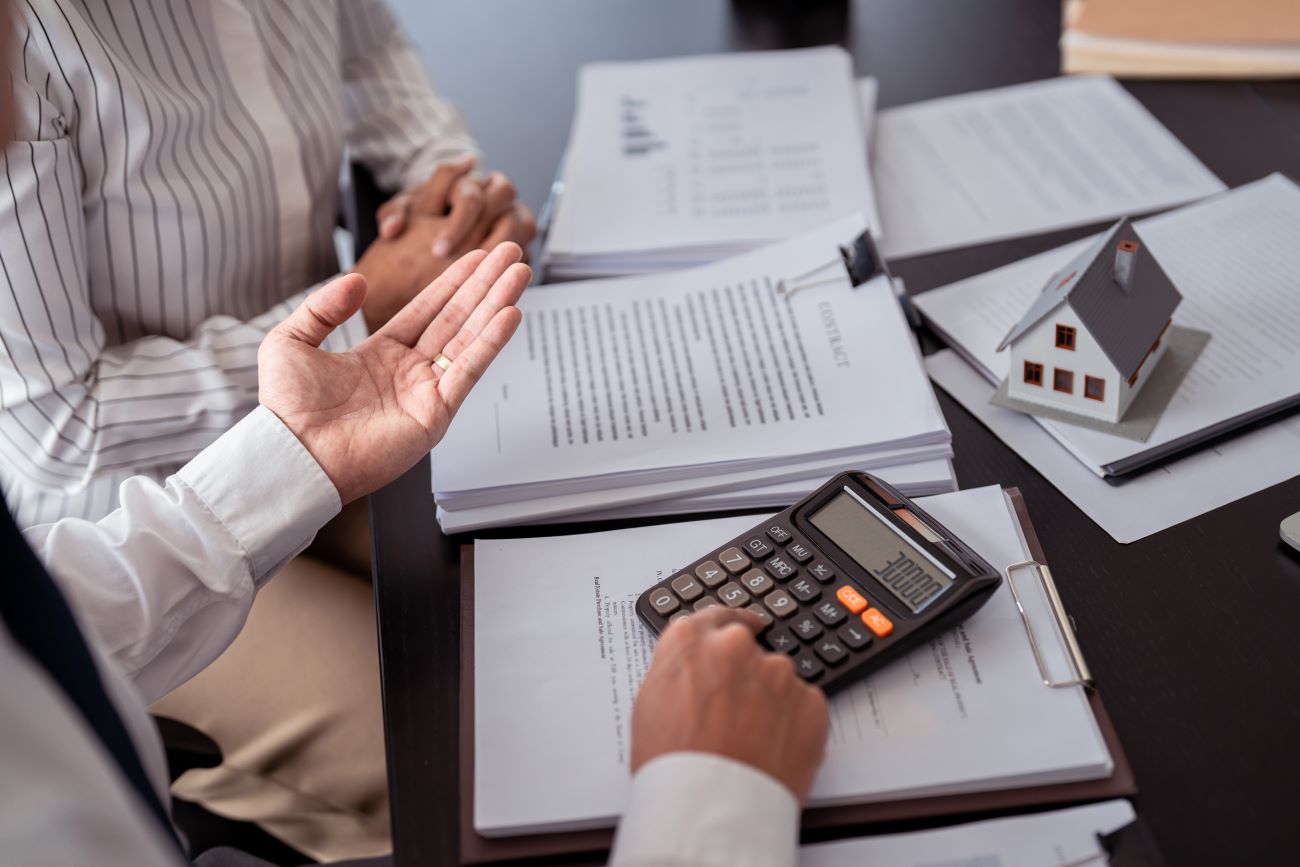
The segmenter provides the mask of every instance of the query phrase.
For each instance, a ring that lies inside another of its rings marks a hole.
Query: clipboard
[[[1026,573],[1034,570],[1046,591],[1067,645],[1076,678],[1054,681],[1038,655],[1036,639],[1026,619],[1025,623],[1046,688],[1085,684],[1089,703],[1114,764],[1112,776],[1098,780],[807,809],[802,818],[803,832],[851,828],[860,833],[871,824],[1059,806],[1135,795],[1137,783],[1113,725],[1095,689],[1052,581],[1046,558],[1018,488],[1006,488],[1032,559],[1012,566],[1006,578],[1017,596],[1031,586]],[[472,543],[461,548],[461,647],[459,744],[460,754],[460,851],[462,864],[477,864],[555,856],[574,856],[608,851],[613,841],[613,828],[491,838],[478,834],[473,827],[474,745],[474,551]]]

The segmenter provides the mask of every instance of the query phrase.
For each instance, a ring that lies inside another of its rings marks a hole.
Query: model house
[[[1021,320],[1006,335],[997,350],[1011,349],[1007,393],[1011,398],[1112,422],[1119,422],[1167,349],[1163,336],[1182,297],[1126,217],[1120,221],[1052,277]]]

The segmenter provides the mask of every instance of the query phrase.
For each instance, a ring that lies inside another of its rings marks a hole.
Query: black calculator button
[[[774,542],[779,545],[783,545],[792,538],[792,534],[783,526],[779,524],[771,524],[766,529],[766,535]]]
[[[795,669],[799,676],[809,681],[816,680],[824,671],[824,667],[820,661],[811,653],[804,651],[797,656],[794,661]]]
[[[687,574],[677,576],[672,580],[670,585],[675,593],[684,601],[691,602],[703,595],[704,590],[700,583],[694,576]]]
[[[848,657],[848,652],[840,642],[832,638],[827,638],[817,642],[814,646],[815,653],[826,663],[833,666],[841,663]]]
[[[744,607],[750,603],[751,597],[741,586],[733,582],[728,582],[718,589],[717,594],[719,600],[728,607],[733,608]]]
[[[793,580],[787,585],[788,592],[802,602],[810,602],[815,600],[820,597],[821,592],[817,585],[806,578],[799,577]]]
[[[756,596],[762,596],[774,589],[775,583],[767,574],[757,569],[751,569],[739,579],[742,585],[751,593]]]
[[[756,602],[747,606],[747,610],[759,617],[764,628],[771,626],[774,621],[770,613],[758,603]]]
[[[740,574],[750,567],[751,563],[750,559],[737,547],[731,547],[721,552],[719,556],[719,560],[726,569],[731,573],[735,575]]]
[[[697,612],[702,611],[708,608],[720,606],[718,600],[710,596],[706,596],[694,603],[693,610]]]
[[[843,608],[835,603],[827,601],[817,605],[814,609],[814,613],[816,617],[828,626],[833,626],[845,620],[846,614]]]
[[[784,619],[794,615],[798,609],[798,603],[783,590],[778,588],[763,598],[763,604],[770,612],[778,618]]]
[[[788,560],[780,555],[776,555],[765,562],[764,567],[768,573],[778,580],[784,580],[794,575],[797,570]]]
[[[756,558],[763,558],[771,554],[774,549],[763,537],[755,536],[745,540],[743,547],[744,551],[750,556]]]
[[[851,621],[837,631],[837,635],[842,642],[853,650],[860,650],[869,646],[873,639],[872,633],[861,624]]]
[[[774,626],[764,634],[763,640],[770,649],[776,652],[791,654],[797,653],[800,648],[800,644],[784,626]]]
[[[806,563],[812,560],[815,556],[813,550],[806,543],[799,541],[795,541],[786,546],[786,552],[799,563]]]
[[[805,613],[792,621],[789,628],[799,637],[805,641],[813,641],[822,635],[823,631],[822,625],[812,616]]]
[[[834,580],[835,573],[828,564],[823,561],[818,560],[810,564],[807,568],[808,573],[821,583],[828,583]]]
[[[650,604],[659,615],[667,617],[679,609],[680,603],[677,597],[666,587],[660,587],[652,591],[650,595]]]
[[[706,587],[713,588],[723,583],[727,576],[721,567],[715,561],[709,560],[698,565],[695,570],[696,575]]]

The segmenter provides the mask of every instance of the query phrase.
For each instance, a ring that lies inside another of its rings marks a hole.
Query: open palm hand
[[[514,306],[532,276],[517,245],[505,242],[488,253],[474,251],[458,260],[379,330],[350,352],[332,353],[318,348],[327,335],[359,309],[366,295],[365,279],[356,273],[340,277],[321,288],[269,334],[259,351],[259,400],[297,436],[334,483],[344,504],[371,492],[404,472],[441,439],[466,396],[517,328],[522,315]],[[446,370],[434,361],[440,356],[452,361]]]

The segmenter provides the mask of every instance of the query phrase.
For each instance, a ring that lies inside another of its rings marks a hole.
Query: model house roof
[[[998,352],[1012,344],[1062,304],[1068,302],[1087,330],[1122,376],[1129,377],[1137,370],[1181,301],[1181,295],[1145,245],[1128,219],[1124,218],[1096,239],[1051,278],[1026,313],[999,344]]]

